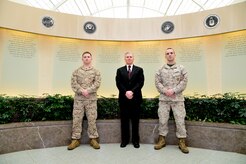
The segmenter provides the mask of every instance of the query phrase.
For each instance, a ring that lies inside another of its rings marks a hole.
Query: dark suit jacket
[[[117,69],[116,80],[116,84],[119,91],[119,103],[125,103],[129,102],[129,100],[129,99],[127,99],[125,95],[126,91],[131,90],[133,93],[133,99],[130,100],[130,101],[134,102],[139,103],[139,105],[142,101],[142,95],[141,88],[143,87],[144,83],[144,78],[143,69],[140,67],[133,65],[132,71],[131,74],[131,78],[129,79],[127,70],[126,66],[120,67],[122,68]]]

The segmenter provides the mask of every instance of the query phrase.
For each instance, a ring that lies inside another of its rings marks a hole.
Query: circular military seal
[[[95,32],[96,30],[96,25],[92,22],[87,22],[84,24],[84,28],[85,32],[90,33],[90,34]]]
[[[161,29],[164,33],[168,33],[167,34],[172,32],[174,29],[174,24],[172,22],[168,21],[167,21],[163,23],[161,27]]]
[[[206,28],[214,28],[219,24],[220,20],[218,16],[216,15],[209,15],[209,17],[208,15],[204,21],[204,24]]]
[[[48,28],[52,27],[54,25],[54,21],[51,17],[47,16],[45,16],[44,18],[43,16],[42,23],[43,25]]]

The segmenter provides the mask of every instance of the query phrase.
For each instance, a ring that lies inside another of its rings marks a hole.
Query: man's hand
[[[82,89],[81,91],[83,96],[88,97],[89,95],[88,91],[86,89]]]
[[[133,97],[133,92],[131,91],[127,91],[125,94],[125,95],[128,99],[132,99]]]
[[[174,93],[173,89],[168,89],[165,93],[166,96],[170,97],[175,98],[175,91]]]

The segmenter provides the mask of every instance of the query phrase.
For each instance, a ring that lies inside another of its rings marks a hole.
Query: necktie
[[[132,66],[128,65],[128,77],[130,80],[131,76],[131,67]]]

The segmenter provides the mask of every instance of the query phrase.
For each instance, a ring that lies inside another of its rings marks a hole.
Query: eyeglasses
[[[173,54],[175,53],[173,52],[167,52],[166,55]]]

